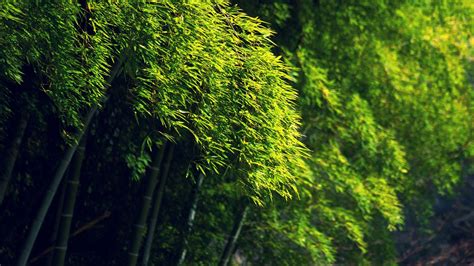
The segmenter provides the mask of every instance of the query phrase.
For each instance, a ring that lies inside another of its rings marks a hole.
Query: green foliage
[[[89,33],[84,29],[78,30],[81,10],[79,5],[71,4],[40,4],[35,1],[25,1],[17,4],[7,4],[0,18],[6,22],[2,24],[2,36],[10,36],[4,45],[12,45],[1,49],[7,54],[0,55],[3,65],[2,75],[19,84],[23,80],[21,68],[25,65],[31,66],[38,75],[38,80],[33,83],[36,88],[46,93],[54,103],[57,110],[58,115],[66,126],[82,127],[82,116],[88,107],[99,104],[105,92],[105,78],[108,74],[109,63],[112,57],[110,38],[101,26],[95,26],[96,33]],[[99,10],[97,16],[101,15]]]
[[[103,210],[113,209],[115,224],[108,223],[97,237],[86,236],[92,243],[99,238],[117,243],[96,257],[70,259],[79,264],[117,263],[124,255],[134,214],[123,209],[137,209],[138,182],[150,167],[152,151],[170,141],[176,147],[165,192],[159,220],[154,263],[170,264],[185,237],[189,244],[187,262],[195,264],[217,263],[236,214],[247,199],[252,202],[236,251],[248,262],[258,265],[394,264],[396,260],[393,233],[414,216],[422,223],[427,223],[436,196],[453,194],[474,153],[473,134],[474,120],[472,78],[474,51],[474,5],[469,0],[437,1],[380,1],[282,0],[236,1],[250,16],[225,0],[106,1],[90,0],[75,2],[56,2],[24,1],[0,3],[0,149],[7,150],[17,117],[27,110],[32,113],[6,202],[5,219],[19,220],[0,246],[0,260],[10,262],[30,220],[18,211],[32,212],[60,156],[61,150],[75,141],[77,132],[87,132],[91,135],[84,163],[85,188],[79,194],[76,220],[86,223]],[[189,236],[185,224],[194,180],[202,172],[206,177],[200,195],[195,225]],[[84,123],[87,113],[97,107],[91,127]],[[276,34],[262,20],[269,22]]]
[[[357,2],[319,1],[294,1],[276,0],[253,2],[236,1],[249,12],[269,20],[278,33],[275,39],[287,61],[300,69],[292,74],[297,80],[295,85],[299,91],[299,106],[302,112],[302,131],[305,145],[312,150],[309,162],[312,177],[308,182],[299,184],[300,190],[312,196],[302,198],[300,203],[294,204],[308,207],[288,207],[290,213],[283,214],[279,223],[297,224],[298,220],[311,221],[308,225],[324,233],[333,256],[314,256],[316,263],[358,261],[362,263],[394,261],[395,252],[388,246],[393,242],[389,232],[401,227],[403,220],[402,203],[408,205],[407,213],[418,212],[419,219],[426,219],[435,195],[452,192],[461,175],[461,156],[472,141],[472,87],[466,78],[472,59],[472,4],[468,1],[455,1],[451,3],[402,1],[361,1]],[[282,227],[274,229],[281,234],[291,235]],[[280,251],[287,255],[286,244],[282,244]],[[305,217],[319,217],[315,221]],[[381,238],[373,239],[374,232]],[[381,248],[387,252],[375,252]],[[293,243],[300,243],[296,237]],[[380,243],[388,243],[384,248]]]
[[[293,160],[298,167],[303,167],[299,159],[304,150],[298,139],[298,116],[294,110],[295,92],[288,84],[287,68],[276,57],[269,52],[271,32],[260,25],[260,21],[246,16],[224,4],[176,2],[169,1],[154,4],[136,3],[116,3],[108,4],[92,1],[87,4],[87,13],[81,14],[81,6],[71,4],[53,4],[43,5],[27,2],[6,9],[1,17],[11,23],[19,23],[10,29],[5,25],[5,31],[11,30],[21,38],[20,49],[26,52],[10,59],[6,56],[2,57],[8,68],[3,72],[17,82],[21,81],[20,64],[31,63],[43,81],[39,88],[47,93],[56,106],[58,115],[67,126],[80,127],[83,115],[87,108],[102,103],[107,88],[105,78],[109,73],[111,61],[123,60],[123,74],[130,79],[130,102],[134,107],[137,116],[155,119],[163,134],[177,133],[179,137],[185,132],[191,133],[201,150],[201,156],[196,160],[199,170],[216,172],[236,159],[250,170],[242,170],[243,178],[248,180],[249,191],[274,191],[288,197],[296,191],[292,187],[290,191],[286,188],[296,177],[292,166],[286,163]],[[130,158],[129,165],[134,164]]]
[[[120,6],[125,16],[119,27],[123,29],[117,37],[119,45],[126,51],[124,73],[134,80],[130,91],[136,114],[148,118],[153,118],[167,131],[180,136],[191,134],[200,150],[200,157],[195,160],[197,168],[204,172],[217,172],[228,165],[239,165],[239,177],[258,203],[264,191],[273,191],[289,198],[297,190],[291,185],[297,177],[297,170],[304,167],[301,157],[305,150],[299,141],[298,116],[294,109],[296,93],[288,84],[287,68],[269,50],[271,46],[269,39],[271,32],[261,26],[260,22],[224,5],[205,3],[198,4],[165,2],[157,5]]]
[[[0,6],[0,30],[1,36],[9,36],[9,38],[2,38],[0,41],[1,52],[0,53],[0,71],[2,78],[7,78],[19,83],[22,80],[21,75],[21,69],[22,65],[21,60],[21,54],[22,52],[20,46],[22,44],[22,40],[18,33],[13,30],[20,26],[22,26],[24,22],[22,21],[24,14],[20,8],[11,3],[3,2]]]
[[[184,146],[190,155],[180,162],[179,169],[194,169],[217,178],[227,172],[232,174],[233,182],[230,190],[238,196],[248,196],[261,205],[274,194],[289,198],[297,193],[296,183],[306,166],[303,158],[307,152],[300,140],[299,126],[300,117],[296,109],[297,93],[290,83],[289,68],[269,50],[274,46],[270,39],[273,33],[262,25],[261,21],[246,15],[226,2],[202,1],[124,2],[85,1],[79,4],[66,2],[39,4],[36,0],[6,5],[0,16],[5,23],[0,28],[2,35],[13,34],[12,42],[0,43],[4,51],[12,51],[0,54],[3,63],[1,81],[8,87],[2,97],[15,89],[10,83],[19,83],[18,87],[30,85],[28,98],[40,97],[40,102],[54,110],[50,118],[62,121],[56,128],[68,143],[76,141],[76,133],[91,132],[96,143],[107,146],[99,160],[96,171],[100,172],[103,167],[100,160],[128,166],[132,179],[139,179],[150,163],[149,154],[153,147],[169,140]],[[92,130],[84,117],[98,106],[100,110],[104,105],[111,117],[95,115]],[[100,123],[107,125],[129,123],[129,129],[113,128],[113,134],[99,134]],[[124,121],[116,122],[115,113],[122,113]],[[51,130],[42,124],[37,130],[46,131]],[[64,145],[63,140],[54,139],[57,145]],[[32,111],[44,115],[40,109],[34,107]],[[10,101],[6,95],[1,101]],[[113,150],[121,152],[114,155]],[[37,224],[43,223],[42,217]]]

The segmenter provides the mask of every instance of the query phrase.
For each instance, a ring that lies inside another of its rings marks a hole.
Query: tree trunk
[[[188,239],[188,235],[191,233],[192,229],[197,208],[197,206],[199,198],[199,193],[204,177],[205,176],[201,173],[198,178],[197,184],[196,185],[193,191],[191,199],[191,207],[189,211],[187,220],[183,234],[179,254],[177,265],[181,265],[184,261],[186,256],[187,251]]]
[[[158,176],[160,169],[161,163],[164,156],[164,152],[166,148],[166,144],[162,146],[160,151],[156,153],[154,157],[151,165],[149,171],[144,194],[142,200],[140,211],[136,221],[132,235],[132,240],[130,249],[128,253],[129,255],[128,266],[135,266],[137,263],[139,253],[142,240],[145,232],[146,226],[146,219],[147,219],[151,203],[152,197],[158,182]]]
[[[64,204],[64,201],[66,193],[66,189],[67,185],[66,182],[62,182],[61,187],[61,191],[59,195],[60,195],[58,199],[59,200],[55,215],[54,223],[53,227],[53,231],[51,234],[50,239],[50,243],[55,243],[58,234],[59,226],[61,221],[61,217]],[[53,258],[52,256],[48,256],[45,266],[51,266],[52,264]],[[29,263],[32,264],[31,260]]]
[[[232,254],[232,252],[239,237],[242,228],[246,218],[248,211],[248,204],[246,203],[245,205],[237,216],[236,216],[233,227],[228,239],[220,260],[218,265],[221,266],[226,266],[228,263]]]
[[[103,214],[97,217],[91,221],[83,225],[74,231],[69,237],[69,239],[70,239],[92,228],[98,223],[105,219],[109,218],[112,212],[106,211]],[[30,264],[34,263],[51,252],[54,251],[54,246],[50,246],[44,250],[35,257],[29,261],[29,265]]]
[[[32,250],[34,244],[47,212],[50,206],[55,194],[67,168],[75,152],[78,145],[78,141],[68,148],[61,161],[48,188],[46,194],[34,219],[25,242],[17,263],[18,266],[24,266],[26,265]],[[87,131],[93,117],[97,111],[99,106],[98,104],[94,104],[89,111],[86,116],[82,130],[77,135],[76,139],[81,140],[85,132]],[[108,79],[106,84],[111,84],[113,80],[117,75],[122,63],[122,58],[120,58],[114,66]]]
[[[154,199],[154,204],[150,219],[149,227],[147,231],[147,236],[144,248],[144,253],[142,263],[143,266],[147,266],[149,261],[151,249],[157,222],[162,200],[164,194],[164,190],[168,176],[170,166],[173,156],[174,149],[174,145],[169,148],[169,150],[167,155],[167,159],[164,166],[161,176],[158,188],[155,192]]]
[[[28,121],[29,115],[27,114],[22,114],[19,121],[16,129],[15,134],[10,147],[6,154],[5,160],[2,168],[4,168],[0,174],[0,207],[7,192],[8,185],[11,179],[12,174],[19,152],[20,147]]]
[[[57,266],[60,265],[64,265],[72,220],[78,187],[79,186],[82,163],[83,163],[84,155],[86,144],[86,134],[81,141],[74,156],[74,160],[67,183],[66,194],[66,198],[65,200],[57,237],[56,241],[55,250],[53,256],[53,265]]]

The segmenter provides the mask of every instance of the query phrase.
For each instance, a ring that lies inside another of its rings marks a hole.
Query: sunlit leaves
[[[196,167],[202,171],[216,173],[229,166],[236,168],[235,175],[257,202],[271,190],[288,198],[297,191],[292,185],[304,163],[301,158],[305,151],[299,140],[298,125],[299,117],[294,108],[296,93],[288,84],[287,69],[280,60],[270,52],[271,43],[268,39],[272,32],[261,25],[259,21],[225,5],[206,3],[166,2],[153,5],[122,6],[129,13],[124,19],[123,32],[118,36],[120,45],[134,54],[132,59],[129,55],[124,67],[126,74],[136,79],[131,90],[134,106],[138,115],[155,119],[167,130],[181,136],[189,132],[200,149],[200,157],[195,160]]]
[[[196,166],[203,171],[217,173],[231,164],[239,169],[236,173],[250,193],[259,198],[271,190],[289,198],[297,190],[292,184],[297,177],[297,169],[305,166],[300,159],[305,150],[299,141],[298,124],[299,117],[294,108],[296,93],[288,84],[287,68],[270,51],[272,44],[269,39],[272,32],[257,19],[248,16],[224,3],[194,1],[168,1],[151,3],[106,3],[90,0],[85,8],[75,4],[53,3],[41,5],[31,2],[5,6],[1,14],[3,32],[11,31],[12,39],[2,44],[9,53],[0,57],[5,62],[2,74],[17,82],[21,81],[21,66],[27,63],[32,64],[43,80],[37,88],[46,92],[57,109],[57,114],[67,126],[82,127],[82,119],[89,107],[102,104],[106,97],[109,85],[106,81],[114,64],[121,63],[120,75],[130,84],[125,95],[135,111],[138,119],[148,119],[157,126],[148,128],[161,128],[162,134],[144,132],[143,136],[173,136],[178,139],[190,134],[201,151],[195,161]],[[128,164],[142,172],[146,161],[130,159]],[[20,48],[14,47],[17,36]],[[65,136],[72,135],[65,131]]]
[[[352,242],[367,252],[363,256],[371,259],[384,257],[369,251],[377,244],[363,241],[373,240],[371,232],[399,228],[403,221],[401,199],[406,203],[426,203],[416,207],[424,210],[434,194],[452,191],[460,175],[459,157],[470,142],[472,127],[472,88],[466,80],[467,69],[466,64],[472,57],[472,47],[469,43],[472,33],[472,5],[467,1],[455,1],[449,4],[433,1],[416,2],[408,1],[360,1],[356,3],[329,1],[300,1],[296,4],[277,0],[251,4],[244,1],[235,1],[271,20],[273,27],[280,30],[277,40],[289,62],[300,69],[294,72],[300,95],[299,102],[303,118],[302,125],[304,141],[312,151],[310,163],[313,180],[298,189],[315,195],[300,202],[302,206],[313,204],[320,208],[318,223],[311,223],[321,232],[341,240],[333,243],[342,262],[344,257],[358,257],[347,245]],[[303,211],[287,213],[287,219],[304,219],[308,214]],[[291,19],[278,16],[282,6],[291,14]],[[335,223],[353,233],[331,230]],[[320,214],[325,210],[336,212],[333,216]],[[277,15],[269,15],[268,9]]]

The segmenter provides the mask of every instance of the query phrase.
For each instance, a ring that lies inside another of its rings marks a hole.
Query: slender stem
[[[158,182],[158,176],[160,169],[161,164],[166,146],[164,144],[160,151],[156,153],[151,164],[148,174],[147,182],[145,188],[145,192],[142,199],[140,211],[136,221],[134,225],[132,236],[132,240],[130,249],[128,253],[128,266],[135,266],[137,263],[139,253],[141,244],[144,234],[146,230],[146,219],[147,219],[151,203],[152,197]]]
[[[53,231],[51,234],[50,239],[50,243],[55,243],[58,233],[61,220],[61,217],[64,204],[64,201],[66,193],[66,189],[67,185],[66,182],[62,182],[61,187],[60,197],[57,199],[59,200],[57,209],[56,211],[54,224]],[[52,256],[48,256],[45,266],[51,266],[52,264],[53,258]]]
[[[25,266],[27,262],[34,244],[47,212],[50,206],[58,187],[61,182],[65,172],[77,148],[77,144],[73,144],[66,152],[57,170],[42,202],[39,210],[34,220],[26,240],[19,259],[17,265],[20,266]],[[97,109],[96,107],[89,112],[88,116],[89,124],[91,119]],[[80,135],[82,139],[82,131]]]
[[[65,203],[64,205],[58,232],[58,237],[56,240],[55,251],[53,257],[53,265],[64,265],[69,237],[72,219],[73,215],[77,192],[80,180],[81,169],[84,157],[85,150],[86,144],[86,139],[87,135],[85,135],[81,141],[74,156],[74,161],[71,169],[71,173],[67,182],[67,189]]]
[[[3,170],[0,174],[0,206],[3,201],[7,191],[8,185],[11,179],[12,174],[19,152],[20,147],[29,118],[28,114],[22,114],[18,123],[14,137],[10,147],[6,154],[6,158],[3,166]]]
[[[73,232],[68,238],[72,238],[82,233],[83,232],[88,230],[92,228],[98,223],[105,219],[110,217],[111,213],[112,212],[106,211],[101,215],[97,217],[91,221],[83,225]],[[29,261],[29,265],[37,261],[48,254],[54,250],[54,246],[50,246],[44,250],[38,255]]]
[[[189,211],[187,220],[183,234],[181,244],[177,265],[181,265],[184,261],[187,253],[188,239],[189,234],[191,233],[194,221],[197,208],[197,206],[199,199],[199,192],[204,179],[204,174],[201,173],[198,178],[198,180],[191,197],[191,207]]]
[[[245,205],[240,211],[236,217],[234,223],[233,227],[226,244],[220,260],[218,265],[221,266],[226,266],[229,262],[232,252],[239,237],[242,228],[246,218],[248,211],[248,204],[245,204]]]
[[[78,145],[77,141],[67,149],[57,169],[40,206],[37,214],[34,219],[23,247],[17,263],[18,266],[25,266],[29,258],[30,254],[47,212],[55,195],[59,185],[63,178],[64,174],[70,163]],[[81,140],[84,134],[88,129],[94,114],[97,112],[99,105],[95,103],[90,109],[85,118],[83,127],[77,135],[76,139]],[[120,58],[114,66],[108,79],[106,84],[111,84],[113,80],[117,75],[121,67],[122,61]]]
[[[168,176],[170,166],[173,155],[174,149],[174,145],[169,148],[169,149],[164,167],[157,190],[155,191],[154,200],[154,204],[150,220],[149,228],[147,231],[147,236],[144,248],[144,253],[142,261],[142,265],[144,266],[148,265],[149,260],[155,231],[158,219],[158,215],[160,210],[162,199],[164,194],[164,190]]]

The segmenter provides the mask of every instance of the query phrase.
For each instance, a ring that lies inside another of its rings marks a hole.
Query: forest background
[[[405,1],[262,0],[258,1],[192,0],[160,1],[0,1],[0,264],[5,265],[262,265],[377,265],[447,263],[474,263],[473,219],[474,159],[473,126],[474,2],[467,0],[431,1]]]

